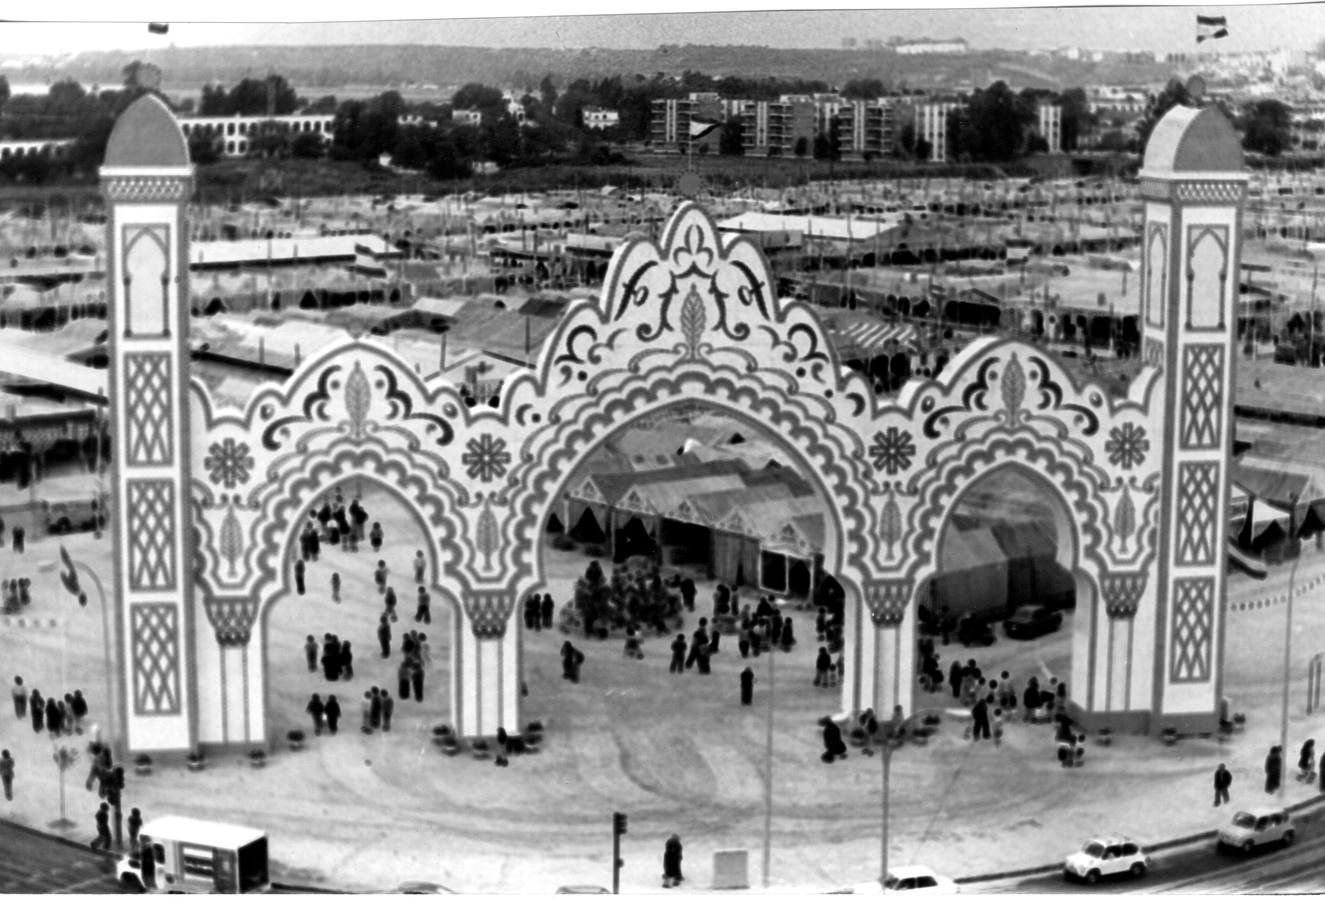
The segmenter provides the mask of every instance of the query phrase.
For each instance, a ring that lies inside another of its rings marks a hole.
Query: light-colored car
[[[1080,850],[1066,857],[1063,872],[1065,878],[1080,878],[1091,884],[1098,882],[1101,878],[1126,874],[1135,877],[1143,876],[1150,867],[1151,861],[1140,846],[1131,838],[1119,835],[1096,836],[1084,843]]]
[[[960,892],[960,886],[952,879],[938,874],[924,864],[890,868],[887,879],[881,882],[877,879],[844,888],[831,892],[835,894],[939,894],[948,895]]]
[[[1290,845],[1295,837],[1295,829],[1288,811],[1281,807],[1260,807],[1245,811],[1236,812],[1229,824],[1221,827],[1218,833],[1217,846],[1235,848],[1248,853],[1260,846],[1271,844]]]

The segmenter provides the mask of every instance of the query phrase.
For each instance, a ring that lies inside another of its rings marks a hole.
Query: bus
[[[141,832],[140,845],[149,844],[155,865],[151,883],[145,883],[141,861],[136,854],[124,857],[117,863],[116,877],[124,884],[144,891],[162,893],[249,893],[269,891],[268,844],[265,832],[252,828],[199,820],[178,816],[165,816],[146,823]]]

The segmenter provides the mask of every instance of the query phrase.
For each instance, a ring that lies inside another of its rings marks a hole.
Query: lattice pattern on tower
[[[179,620],[177,606],[172,603],[137,603],[130,607],[130,636],[132,644],[131,658],[133,662],[133,699],[135,715],[177,715],[180,710]]]
[[[1174,579],[1174,606],[1170,652],[1170,682],[1204,682],[1210,679],[1212,658],[1212,639],[1214,619],[1214,577]]]
[[[139,352],[125,354],[125,385],[124,396],[126,400],[127,459],[128,465],[169,465],[173,462],[171,424],[171,358],[168,352]]]
[[[127,483],[127,526],[129,587],[133,590],[174,590],[176,585],[175,530],[175,487],[170,479],[130,479]]]
[[[1181,565],[1208,565],[1215,561],[1217,518],[1216,490],[1219,476],[1219,463],[1212,461],[1180,464],[1178,473],[1177,525],[1177,545],[1176,564]]]
[[[1184,347],[1182,396],[1181,445],[1183,449],[1205,449],[1219,446],[1222,417],[1222,390],[1224,359],[1224,347],[1218,344],[1197,344]]]

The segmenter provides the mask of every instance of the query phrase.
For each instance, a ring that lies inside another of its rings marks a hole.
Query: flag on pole
[[[689,124],[689,136],[690,140],[698,140],[718,128],[723,123],[719,122],[713,122],[692,118]]]
[[[1209,39],[1220,39],[1228,36],[1226,17],[1222,16],[1206,16],[1197,14],[1197,44]]]

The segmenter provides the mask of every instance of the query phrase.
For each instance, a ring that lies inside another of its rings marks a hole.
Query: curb
[[[55,841],[70,847],[107,859],[116,859],[120,854],[116,852],[94,850],[89,846],[89,842],[76,840],[65,836],[10,820],[5,820],[6,825],[34,836],[40,837]]]
[[[955,878],[957,884],[970,884],[1053,874],[1062,869],[1062,862],[1015,870]],[[1212,829],[1203,832],[1163,841],[1150,847],[1149,852],[1153,854],[1189,845],[1211,840],[1217,835],[1217,830]],[[1295,815],[1314,807],[1325,809],[1325,792],[1316,797],[1286,806],[1288,813]]]

